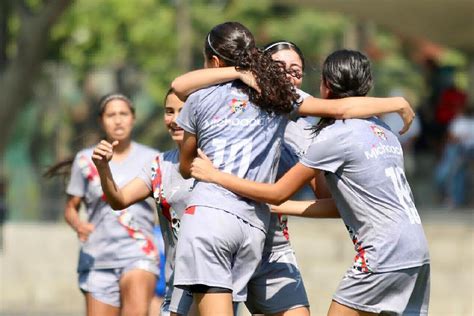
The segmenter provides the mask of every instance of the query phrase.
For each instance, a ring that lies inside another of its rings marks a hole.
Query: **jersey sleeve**
[[[347,154],[347,145],[344,139],[344,134],[334,126],[330,126],[322,130],[316,137],[314,141],[307,150],[304,156],[300,159],[300,163],[308,167],[334,173],[341,167],[346,160]]]
[[[177,120],[177,124],[187,132],[193,134],[197,134],[197,128],[195,110],[200,98],[199,96],[199,92],[195,92],[189,96],[184,105],[179,115]]]
[[[86,195],[87,185],[87,179],[83,176],[81,162],[82,161],[88,158],[82,153],[78,153],[75,157],[71,169],[71,174],[67,188],[66,193],[72,196],[83,197]]]
[[[137,176],[137,178],[141,179],[145,184],[150,191],[152,190],[152,171],[153,165],[157,158],[153,158],[153,159],[144,164],[140,170]]]
[[[298,89],[296,89],[296,91],[299,96],[299,98],[297,102],[293,104],[293,109],[290,114],[290,118],[293,120],[296,120],[299,116],[298,109],[299,107],[305,99],[311,96],[311,95],[307,93],[302,90]]]
[[[298,104],[299,104],[309,97],[311,96],[311,95],[307,93],[302,90],[298,89],[296,89],[296,90],[300,97],[298,100]]]

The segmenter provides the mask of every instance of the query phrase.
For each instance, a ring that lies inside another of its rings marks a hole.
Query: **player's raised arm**
[[[221,67],[219,68],[208,68],[196,70],[186,73],[174,79],[171,85],[171,87],[180,100],[185,101],[189,95],[197,90],[213,85],[231,81],[239,79],[251,87],[259,91],[255,78],[250,71],[246,71],[238,70],[234,67]]]
[[[118,187],[113,178],[109,163],[113,156],[113,148],[118,145],[118,141],[114,141],[112,144],[103,139],[94,149],[92,156],[92,159],[97,168],[98,173],[101,181],[101,185],[107,201],[112,208],[116,210],[122,210],[133,204],[146,198],[151,194],[151,191],[141,179],[135,178],[122,188]]]
[[[365,118],[378,115],[395,112],[400,115],[404,123],[404,127],[398,132],[401,134],[405,133],[409,128],[415,116],[415,114],[409,103],[402,97],[379,98],[373,97],[349,97],[337,99],[321,99],[312,97],[308,97],[303,101],[298,110],[301,115],[328,117],[332,117],[340,119],[359,118]]]

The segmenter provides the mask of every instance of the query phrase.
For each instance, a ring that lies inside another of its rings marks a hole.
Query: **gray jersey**
[[[318,118],[314,117],[301,117],[294,121],[289,121],[285,129],[277,175],[277,178],[279,178],[295,165],[304,154],[314,138],[314,136],[310,128],[317,122]],[[282,215],[272,214],[265,243],[264,252],[271,252],[280,251],[291,248],[289,241],[288,218],[286,215]],[[307,98],[309,95],[299,89],[299,93],[303,99]],[[305,189],[310,190],[310,187],[305,187]]]
[[[236,81],[200,90],[190,95],[185,104],[178,119],[178,125],[188,132],[197,135],[198,145],[213,162],[216,167],[222,171],[232,173],[240,177],[258,182],[271,183],[275,180],[283,133],[288,119],[283,115],[272,115],[260,109],[248,100],[248,96],[238,88],[239,82]],[[239,196],[217,185],[203,182],[197,182],[188,205],[205,206],[222,209],[235,215],[266,232],[270,216],[268,206]]]
[[[165,297],[170,301],[172,292],[170,289],[173,284],[176,248],[181,218],[186,207],[194,180],[192,179],[184,180],[179,172],[179,149],[174,149],[158,155],[151,164],[147,163],[143,168],[138,177],[143,180],[148,187],[152,191],[157,207],[161,229],[165,246],[166,263],[165,268],[165,276],[167,288]]]
[[[314,136],[311,128],[316,124],[319,119],[315,117],[300,117],[295,121],[291,121],[287,124],[284,135],[284,139],[279,167],[278,170],[278,177],[280,177],[295,165],[304,154],[314,138]]]
[[[80,151],[76,156],[72,168],[70,181],[66,191],[69,195],[81,197],[85,203],[88,221],[96,227],[87,240],[82,245],[79,257],[78,271],[83,271],[91,269],[105,269],[122,267],[139,258],[147,257],[156,260],[157,256],[156,248],[153,242],[153,230],[154,216],[152,207],[145,201],[134,204],[125,210],[115,212],[107,203],[101,187],[100,180],[97,170],[91,159],[93,148]],[[117,185],[122,186],[136,177],[144,163],[151,160],[158,152],[132,141],[130,154],[123,161],[117,162],[111,161],[109,165]]]
[[[428,247],[419,216],[415,207],[410,187],[404,175],[402,149],[397,138],[381,120],[374,118],[365,120],[358,119],[340,120],[322,130],[301,161],[306,166],[325,171],[328,185],[342,218],[348,229],[357,253],[353,268],[365,272],[383,272],[419,266],[429,262]]]

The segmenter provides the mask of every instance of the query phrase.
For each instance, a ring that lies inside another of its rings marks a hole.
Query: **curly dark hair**
[[[244,70],[251,71],[255,76],[261,91],[261,94],[246,85],[243,89],[249,97],[250,101],[262,109],[270,113],[283,114],[290,113],[293,109],[294,105],[298,102],[299,96],[289,80],[286,77],[285,65],[281,62],[274,61],[269,54],[265,54],[262,50],[256,47],[254,38],[251,32],[239,22],[226,22],[216,26],[210,31],[206,37],[204,48],[204,54],[209,61],[214,56],[218,57],[225,66],[235,66],[237,70]]]
[[[342,49],[334,52],[329,55],[323,63],[322,72],[322,82],[329,90],[329,94],[328,98],[332,99],[336,99],[355,96],[366,96],[372,87],[373,81],[369,59],[365,55],[358,51]],[[321,130],[335,122],[335,118],[322,118],[317,125],[313,127],[313,133],[317,135]]]

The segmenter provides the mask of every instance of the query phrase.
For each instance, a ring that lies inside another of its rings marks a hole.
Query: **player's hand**
[[[404,123],[404,124],[403,128],[399,131],[400,136],[401,135],[408,131],[415,117],[415,113],[409,103],[403,98],[402,98],[404,102],[404,105],[401,110],[398,111],[398,113],[401,117]]]
[[[191,176],[196,179],[201,181],[215,183],[216,176],[218,171],[213,165],[211,160],[198,148],[198,156],[193,161],[191,165]]]
[[[247,85],[255,90],[259,93],[261,93],[260,87],[259,87],[255,76],[251,71],[245,70],[238,70],[239,74],[239,79]]]
[[[88,238],[90,234],[94,231],[95,227],[94,225],[88,222],[80,222],[76,229],[77,234],[80,241],[83,242],[87,241]]]
[[[94,163],[97,167],[104,166],[102,165],[106,164],[112,159],[114,147],[118,145],[119,142],[117,140],[112,143],[112,144],[106,141],[107,140],[102,140],[94,149],[92,155],[92,159]]]

